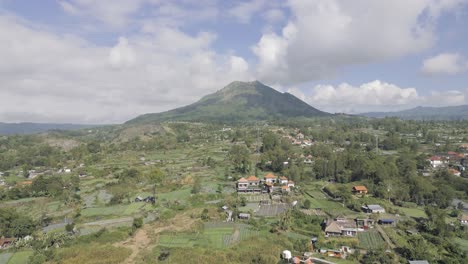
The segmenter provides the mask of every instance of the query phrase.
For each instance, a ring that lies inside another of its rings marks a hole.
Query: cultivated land
[[[15,238],[16,242],[0,250],[0,263],[184,263],[189,260],[194,263],[286,263],[279,257],[284,249],[305,260],[304,254],[338,263],[404,263],[409,259],[426,259],[433,263],[466,263],[468,229],[462,220],[468,209],[461,203],[468,198],[466,173],[468,146],[468,124],[464,122],[420,122],[391,119],[373,120],[356,117],[326,117],[314,119],[244,123],[206,123],[187,122],[139,123],[69,132],[54,132],[32,136],[5,136],[0,138],[0,237]],[[245,190],[240,187],[240,183],[249,184]]]

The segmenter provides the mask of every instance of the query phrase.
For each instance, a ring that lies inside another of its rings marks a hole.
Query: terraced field
[[[228,247],[242,241],[258,235],[258,231],[251,229],[248,225],[242,224],[227,223],[221,222],[214,223],[205,223],[205,227],[203,233],[172,233],[162,234],[159,239],[159,245],[162,247],[191,247],[196,246],[218,248],[223,248]]]
[[[372,249],[381,248],[385,246],[385,242],[379,233],[375,230],[370,230],[366,232],[360,232],[358,233],[359,245],[363,248],[368,249]]]

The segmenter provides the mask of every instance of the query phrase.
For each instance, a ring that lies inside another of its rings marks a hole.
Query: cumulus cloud
[[[330,85],[318,85],[312,88],[311,94],[308,99],[310,103],[327,107],[337,107],[339,111],[347,112],[358,111],[359,109],[370,108],[377,106],[381,108],[409,105],[420,99],[419,98],[416,88],[401,88],[396,85],[376,80],[371,82],[363,84],[357,87],[351,85],[347,83],[343,83],[335,87]]]
[[[410,1],[403,0],[389,1],[382,1],[364,0],[358,1],[336,0],[289,0],[289,6],[293,15],[279,34],[275,32],[266,32],[252,49],[259,59],[259,65],[257,72],[259,78],[273,82],[291,84],[331,77],[339,70],[346,66],[384,61],[388,59],[419,52],[432,46],[435,39],[434,32],[437,20],[443,12],[454,10],[466,0],[432,0]]]
[[[127,38],[122,37],[119,39],[119,43],[110,50],[109,59],[109,61],[110,65],[116,68],[127,67],[133,66],[136,60],[135,55],[135,51],[134,53],[133,49],[129,46]]]
[[[330,85],[317,85],[308,90],[304,93],[301,89],[295,88],[291,88],[287,91],[296,96],[302,100],[322,110],[330,112],[334,112],[357,113],[373,111],[396,111],[422,105],[438,106],[459,105],[468,103],[468,90],[464,92],[458,91],[432,92],[427,95],[420,95],[415,88],[410,87],[406,88],[402,88],[397,85],[378,80],[356,86],[347,83],[343,83],[336,86]]]
[[[468,60],[461,55],[457,53],[443,53],[427,59],[423,61],[422,69],[421,69],[423,73],[430,75],[447,74],[451,75],[460,73],[468,71]]]
[[[245,59],[232,53],[226,54],[214,52],[212,48],[216,35],[209,32],[201,32],[191,35],[170,27],[161,27],[153,33],[136,34],[119,38],[112,47],[96,45],[75,36],[60,35],[32,27],[13,17],[0,16],[0,76],[2,83],[0,87],[0,97],[3,101],[0,105],[0,120],[9,122],[24,121],[56,122],[107,123],[122,122],[140,114],[168,110],[175,107],[191,103],[208,93],[214,92],[233,80],[247,80],[252,78],[248,72],[249,66]],[[35,113],[32,120],[18,119],[24,112]]]

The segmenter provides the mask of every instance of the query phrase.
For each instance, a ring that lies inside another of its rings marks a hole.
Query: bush
[[[134,218],[133,221],[132,227],[135,229],[141,228],[142,227],[144,222],[143,223],[143,218],[139,217],[140,218]]]

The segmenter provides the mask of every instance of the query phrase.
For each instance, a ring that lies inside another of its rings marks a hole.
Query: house
[[[357,228],[360,229],[367,230],[372,227],[375,223],[374,219],[370,218],[356,218],[355,220]]]
[[[248,220],[250,219],[250,214],[246,213],[239,213],[238,217],[239,219]]]
[[[9,247],[15,242],[15,238],[0,238],[0,249],[5,249]]]
[[[255,176],[249,176],[246,180],[248,181],[248,185],[251,186],[259,186],[260,180]]]
[[[333,221],[328,221],[325,228],[325,232],[326,236],[352,236],[352,237],[356,236],[358,231],[364,231],[362,230],[358,230],[358,228],[355,221],[343,218],[337,218]]]
[[[3,177],[4,176],[4,172],[0,172],[0,177]]]
[[[354,192],[352,193],[359,194],[366,194],[368,193],[368,189],[365,186],[361,185],[357,185],[359,186],[354,186],[352,191]]]
[[[439,156],[432,156],[429,160],[430,163],[433,168],[436,168],[442,166],[444,163],[441,157]]]
[[[451,168],[448,170],[451,175],[457,176],[461,176],[461,172],[455,169]]]
[[[252,193],[257,193],[262,192],[263,188],[260,184],[260,180],[254,176],[249,176],[247,179],[243,178],[239,179],[237,183],[237,192],[240,193],[245,193],[249,192]]]
[[[287,185],[288,183],[288,178],[284,177],[286,176],[281,176],[279,180],[279,183],[282,185]]]
[[[138,196],[135,198],[135,202],[142,202],[143,200],[144,199],[140,196]]]
[[[296,136],[296,139],[301,140],[305,139],[304,138],[304,134],[300,133],[299,132]]]
[[[361,207],[364,212],[369,213],[385,213],[385,209],[379,205],[365,205]]]
[[[289,186],[285,185],[283,186],[281,186],[282,193],[283,192],[289,192],[290,190]]]
[[[290,187],[295,187],[295,183],[292,181],[288,181],[287,186]]]
[[[244,190],[248,188],[249,184],[248,180],[242,177],[242,178],[239,179],[237,183],[237,187],[238,191],[240,190]]]
[[[269,172],[266,176],[265,174],[264,181],[267,183],[275,183],[277,182],[277,178],[274,174],[270,173]]]
[[[388,226],[395,226],[396,224],[396,220],[392,219],[379,219],[378,222],[378,224]]]
[[[461,224],[466,225],[468,225],[468,215],[466,214],[462,214],[459,219]]]

